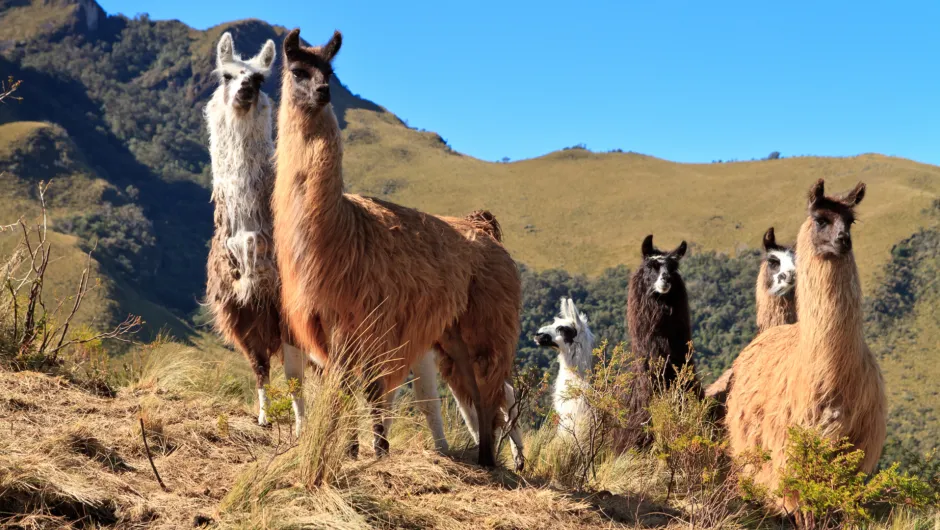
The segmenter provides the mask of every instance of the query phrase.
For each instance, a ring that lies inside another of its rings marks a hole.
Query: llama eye
[[[227,73],[223,74],[224,81],[231,81],[234,77],[232,74]]]
[[[824,228],[829,224],[827,219],[823,218],[816,218],[815,221],[817,227],[820,228]]]
[[[291,70],[293,77],[298,80],[304,80],[310,78],[309,73],[305,70],[300,68],[296,68]]]
[[[775,266],[775,267],[780,265],[779,259],[774,257],[772,257],[767,260],[770,265]]]

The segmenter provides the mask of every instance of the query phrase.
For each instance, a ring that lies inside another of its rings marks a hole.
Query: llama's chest
[[[583,398],[577,395],[579,390],[586,384],[582,375],[577,372],[575,368],[562,366],[556,379],[553,394],[553,400],[556,411],[560,414],[575,412],[583,402]]]

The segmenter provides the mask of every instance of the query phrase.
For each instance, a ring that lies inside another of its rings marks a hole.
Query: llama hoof
[[[388,440],[384,438],[380,438],[375,440],[374,445],[373,444],[376,457],[380,458],[388,456],[390,448]]]
[[[435,450],[442,455],[447,453],[449,450],[449,445],[446,440],[435,440]]]
[[[349,446],[347,452],[349,457],[354,460],[358,458],[359,452],[359,442],[352,442]]]
[[[522,473],[520,472],[524,471],[525,465],[525,459],[521,457],[519,457],[515,459],[515,471],[518,473]]]

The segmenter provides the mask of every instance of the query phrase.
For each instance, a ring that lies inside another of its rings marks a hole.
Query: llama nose
[[[544,333],[536,334],[535,339],[536,344],[543,347],[546,347],[554,345],[554,342],[551,335]]]
[[[840,231],[836,238],[837,242],[846,250],[851,250],[852,246],[851,236],[848,232]]]
[[[316,87],[315,91],[316,91],[317,100],[323,103],[328,103],[331,97],[330,94],[330,88],[328,84],[323,84]]]

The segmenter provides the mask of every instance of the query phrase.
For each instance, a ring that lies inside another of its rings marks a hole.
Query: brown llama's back
[[[502,403],[503,382],[509,377],[517,339],[521,289],[515,264],[503,246],[490,236],[481,237],[480,222],[460,218],[438,217],[382,200],[346,194],[340,200],[342,231],[307,229],[304,224],[312,221],[300,202],[282,196],[281,223],[295,223],[298,228],[279,242],[279,252],[292,252],[299,259],[281,261],[285,309],[299,344],[328,364],[329,344],[349,344],[356,349],[369,351],[371,364],[390,367],[385,386],[392,389],[403,382],[412,364],[438,342],[448,328],[459,322],[464,341],[475,348],[471,352],[481,391],[491,393],[493,402]],[[446,356],[441,357],[441,374],[447,379],[452,369]]]
[[[502,242],[502,232],[500,224],[492,213],[487,210],[476,210],[464,217],[471,222],[476,229],[489,235],[498,242]]]

